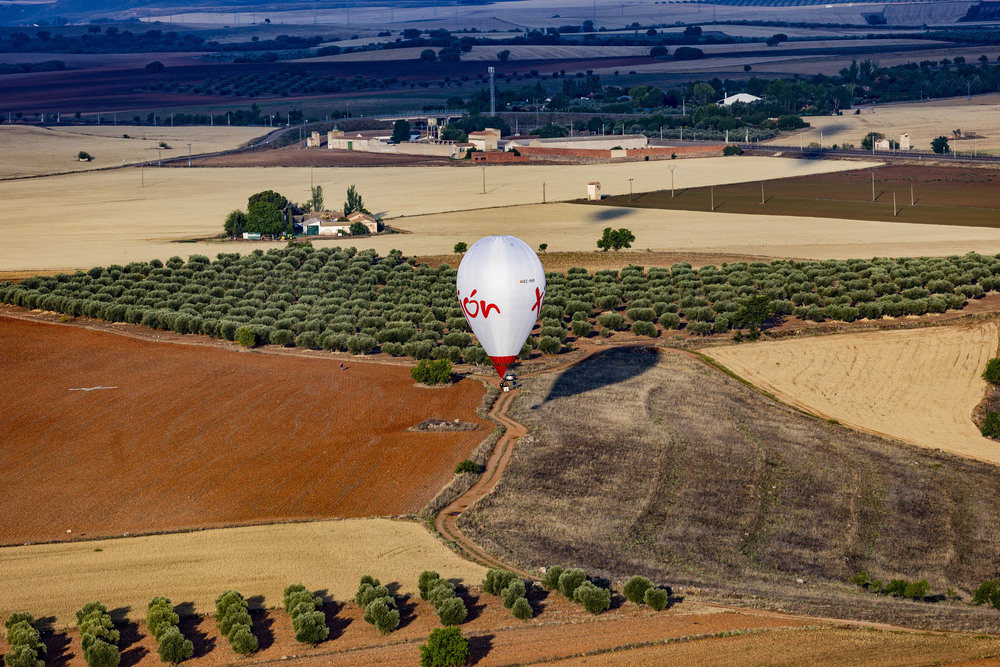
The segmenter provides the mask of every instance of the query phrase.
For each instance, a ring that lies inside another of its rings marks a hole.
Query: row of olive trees
[[[221,635],[225,637],[233,650],[240,655],[249,655],[257,651],[260,642],[252,630],[252,621],[249,611],[249,604],[240,593],[234,590],[226,590],[215,600],[216,612],[215,618],[217,627]]]
[[[525,620],[533,618],[534,612],[527,599],[528,591],[528,585],[513,572],[505,569],[498,569],[490,568],[482,584],[482,588],[484,593],[500,597],[504,607],[509,610],[516,619]]]
[[[18,283],[0,283],[0,302],[31,308],[238,341],[250,346],[268,344],[364,354],[381,351],[394,356],[485,364],[487,356],[470,331],[457,300],[454,269],[446,264],[431,268],[394,251],[381,258],[375,251],[291,245],[285,248],[246,254],[220,253],[214,262],[203,256],[97,267],[85,272],[33,277]],[[687,263],[651,268],[630,265],[620,270],[549,272],[539,325],[522,350],[522,358],[533,352],[558,353],[579,337],[612,334],[628,329],[637,335],[654,336],[665,330],[680,329],[704,335],[759,327],[763,322],[744,317],[749,310],[763,310],[769,316],[794,316],[808,320],[849,320],[916,315],[953,309],[1000,287],[1000,257],[971,254],[946,258],[748,262],[693,268]]]
[[[118,644],[120,637],[120,633],[115,627],[106,607],[98,601],[85,604],[76,614],[77,625],[81,635],[81,642],[84,658],[89,667],[118,667],[120,660],[120,650]]]
[[[41,641],[39,630],[34,627],[35,619],[29,612],[14,612],[5,620],[9,650],[4,656],[4,662],[7,667],[40,667],[44,665],[43,657],[46,653],[46,647]]]
[[[418,584],[418,591],[421,599],[428,601],[434,608],[442,624],[446,626],[452,626],[460,624],[464,621],[468,613],[464,600],[457,596],[455,586],[451,581],[441,578],[438,572],[430,571],[424,571],[419,575]]]
[[[175,665],[192,657],[194,650],[193,642],[185,638],[178,628],[179,616],[175,611],[170,600],[164,597],[154,597],[150,602],[147,608],[146,621],[147,630],[157,640],[157,652],[162,662]]]
[[[388,590],[379,580],[368,575],[362,575],[355,597],[355,601],[357,605],[365,610],[363,618],[368,623],[372,625],[382,634],[387,634],[397,629],[400,623],[400,614],[395,599]]]

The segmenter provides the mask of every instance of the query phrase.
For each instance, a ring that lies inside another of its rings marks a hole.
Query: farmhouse
[[[472,132],[468,133],[468,142],[474,146],[480,151],[484,151],[497,150],[499,142],[501,137],[501,133],[499,129],[491,128],[486,128],[485,130]]]
[[[353,212],[345,217],[342,212],[323,212],[296,216],[297,221],[306,235],[329,236],[348,235],[352,224],[359,222],[365,225],[369,233],[378,233],[378,224],[376,219],[368,214],[360,212]]]
[[[874,141],[874,150],[879,151],[887,151],[891,150],[892,146],[891,141],[886,138],[885,138]]]

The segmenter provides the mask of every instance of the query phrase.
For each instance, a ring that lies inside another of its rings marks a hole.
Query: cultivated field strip
[[[315,590],[325,590],[337,600],[352,598],[362,574],[370,574],[386,582],[398,582],[402,594],[416,594],[419,573],[426,568],[440,572],[442,576],[478,584],[486,569],[457,557],[416,523],[381,518],[254,526],[108,540],[0,548],[0,572],[4,572],[4,583],[0,590],[0,617],[19,610],[33,610],[37,616],[54,616],[56,628],[72,626],[75,610],[90,600],[101,599],[109,609],[126,608],[128,618],[141,619],[151,598],[162,594],[177,603],[191,602],[196,613],[207,614],[214,609],[214,599],[226,588],[237,588],[253,596],[263,596],[263,606],[281,605],[283,587],[301,580]]]
[[[998,326],[994,320],[972,324],[907,330],[843,334],[811,338],[773,341],[712,349],[707,353],[729,369],[779,398],[821,416],[932,449],[938,449],[994,463],[1000,463],[1000,444],[981,436],[971,418],[973,410],[983,397],[986,383],[979,378],[989,359],[998,353]]]

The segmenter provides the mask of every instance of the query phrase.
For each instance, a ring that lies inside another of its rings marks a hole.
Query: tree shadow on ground
[[[129,611],[130,607],[116,608],[109,612],[113,619],[122,619],[115,621],[115,627],[120,632],[119,647],[121,651],[121,656],[119,667],[133,667],[150,653],[146,647],[138,645],[143,636],[139,631],[139,624],[125,618],[125,614]]]
[[[175,606],[175,611],[180,617],[178,627],[184,637],[192,642],[194,649],[193,658],[204,657],[216,647],[217,638],[209,635],[206,630],[212,622],[209,618],[196,615],[193,602],[184,602]]]
[[[396,596],[397,607],[400,615],[400,620],[399,629],[405,628],[416,619],[416,615],[415,611],[417,607],[416,601],[412,599],[412,595]]]
[[[496,635],[490,634],[476,635],[469,637],[469,665],[477,665],[482,659],[486,657],[493,647],[493,641]]]
[[[462,598],[465,603],[468,613],[464,622],[468,623],[480,617],[483,612],[486,608],[485,600],[483,600],[485,594],[475,595],[470,592],[466,587],[456,588],[456,595]]]
[[[326,588],[314,593],[323,600],[323,606],[322,610],[325,616],[325,622],[330,632],[327,641],[331,641],[340,637],[345,631],[348,626],[352,623],[352,619],[339,616],[340,612],[345,608],[345,605],[336,601]]]
[[[251,609],[250,615],[252,622],[252,630],[258,641],[258,650],[263,651],[270,647],[274,642],[274,634],[272,628],[274,620],[268,612],[263,606],[263,596],[255,596],[246,599]]]
[[[551,592],[538,585],[531,585],[527,591],[526,597],[533,610],[533,616],[537,616],[543,612],[548,605],[547,600]]]
[[[50,667],[66,667],[74,655],[70,652],[71,640],[67,632],[45,632],[42,637],[42,641],[46,648],[46,655],[44,656],[45,664]],[[40,628],[51,627],[55,619],[50,617],[45,619],[39,619],[38,625]]]
[[[560,374],[542,403],[560,398],[573,396],[620,383],[639,376],[656,366],[659,360],[659,353],[652,347],[624,348],[610,349],[596,353],[581,363],[572,366]],[[537,409],[541,404],[534,404],[531,409]]]

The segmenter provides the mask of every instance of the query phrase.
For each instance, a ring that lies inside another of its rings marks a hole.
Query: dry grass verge
[[[558,375],[526,379],[513,416],[534,432],[532,442],[522,441],[497,489],[463,514],[461,529],[499,556],[527,569],[557,564],[577,565],[618,582],[636,573],[673,586],[816,615],[854,618],[922,627],[1000,631],[996,610],[967,606],[973,588],[995,576],[995,555],[1000,549],[1000,470],[987,464],[893,442],[812,418],[769,400],[727,376],[681,353],[658,354],[637,349],[610,350]],[[844,582],[862,568],[881,578],[928,579],[934,594],[956,589],[963,603],[908,602],[872,595]]]
[[[466,472],[455,475],[453,479],[432,499],[419,512],[418,517],[429,520],[471,488],[480,477],[481,473]],[[492,433],[479,444],[468,458],[482,468],[489,459],[494,447],[506,430],[505,426],[499,425]]]

